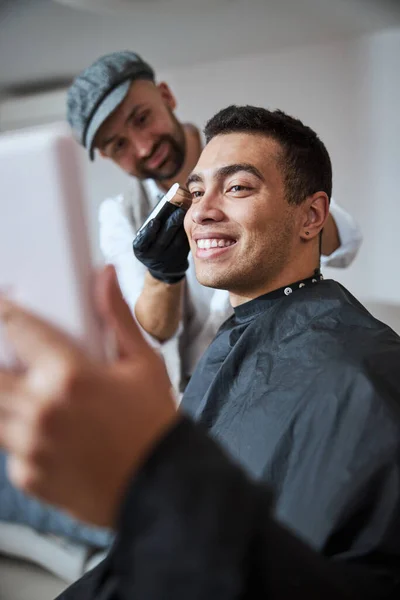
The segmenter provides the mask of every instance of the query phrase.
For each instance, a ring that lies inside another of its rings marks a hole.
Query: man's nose
[[[197,224],[204,224],[208,222],[219,222],[223,220],[225,216],[220,206],[217,195],[211,192],[209,193],[205,193],[200,199],[195,201],[190,209],[193,222]]]
[[[148,136],[135,134],[131,133],[130,137],[131,137],[130,141],[134,149],[135,154],[138,159],[144,159],[151,155],[154,145],[154,141]]]

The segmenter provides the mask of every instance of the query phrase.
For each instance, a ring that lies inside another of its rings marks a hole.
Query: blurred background
[[[398,263],[400,255],[398,174],[400,170],[400,1],[380,0],[155,0],[0,0],[0,130],[4,131],[65,118],[65,89],[77,73],[102,54],[121,49],[136,50],[155,68],[159,81],[166,79],[178,99],[178,116],[201,127],[217,110],[231,103],[247,103],[282,109],[303,120],[318,132],[328,147],[334,166],[334,198],[359,221],[365,239],[361,251],[352,268],[340,271],[326,270],[326,275],[336,277],[382,318],[400,331],[400,281]],[[92,164],[84,163],[91,237],[96,261],[100,261],[97,237],[97,209],[101,200],[124,190],[130,184],[126,176],[106,161],[97,160]]]

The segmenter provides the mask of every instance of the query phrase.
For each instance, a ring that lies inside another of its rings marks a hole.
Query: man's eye
[[[126,140],[122,139],[119,139],[113,147],[113,154],[117,154],[121,152],[124,148],[126,144]]]
[[[239,185],[233,185],[235,186],[231,186],[228,191],[237,192],[252,189],[247,186]]]
[[[135,120],[135,125],[139,127],[141,127],[145,125],[147,123],[149,116],[150,113],[147,111],[148,112],[141,113]]]
[[[204,192],[199,190],[195,190],[195,191],[190,192],[193,199],[200,198],[204,193]]]

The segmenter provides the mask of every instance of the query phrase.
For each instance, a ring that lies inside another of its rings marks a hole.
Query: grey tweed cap
[[[138,54],[128,51],[120,51],[103,56],[77,76],[67,93],[67,119],[77,139],[88,151],[90,159],[94,160],[94,151],[93,144],[96,133],[102,124],[124,99],[130,87],[132,81],[136,79],[146,79],[154,81],[155,75],[153,70]]]

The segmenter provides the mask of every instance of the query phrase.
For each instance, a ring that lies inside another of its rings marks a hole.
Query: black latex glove
[[[171,215],[165,220],[158,216],[151,220],[143,230],[136,237],[133,242],[133,250],[136,258],[146,266],[152,276],[157,279],[169,284],[173,284],[182,280],[188,267],[188,263],[189,243],[183,225],[184,218],[186,213],[184,209],[177,207]]]

